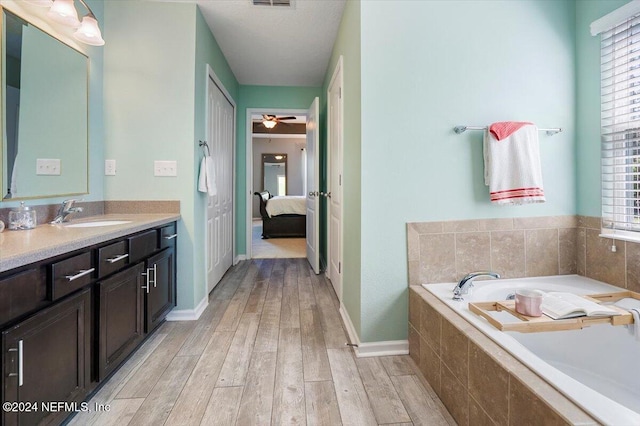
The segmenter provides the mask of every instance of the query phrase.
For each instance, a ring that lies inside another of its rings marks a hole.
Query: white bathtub
[[[481,331],[537,373],[600,422],[614,426],[640,425],[640,345],[624,326],[596,325],[580,330],[534,333],[502,332],[496,329],[485,320],[468,310],[469,301],[486,301],[503,300],[518,288],[534,288],[546,291],[568,291],[578,294],[590,294],[622,290],[598,281],[575,275],[558,276],[475,281],[471,294],[464,297],[464,301],[452,301],[454,283],[422,285]],[[504,321],[513,318],[509,313],[495,313]]]

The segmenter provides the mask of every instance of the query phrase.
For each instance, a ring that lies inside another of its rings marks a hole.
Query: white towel
[[[640,300],[635,299],[631,298],[624,298],[614,303],[614,305],[627,310],[632,314],[634,322],[631,324],[625,326],[629,331],[630,334],[635,336],[636,340],[640,342]]]
[[[206,192],[210,196],[215,196],[217,193],[217,189],[215,181],[214,164],[212,157],[208,156],[204,156],[201,162],[199,173],[198,186],[198,190],[201,192]]]
[[[537,127],[531,123],[521,122],[501,122],[492,124],[485,133],[484,142],[485,184],[489,186],[491,202],[496,204],[511,205],[545,202],[542,178]]]

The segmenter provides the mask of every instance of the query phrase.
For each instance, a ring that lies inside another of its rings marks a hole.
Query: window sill
[[[608,239],[625,241],[637,243],[640,243],[640,232],[619,231],[615,231],[608,229],[601,229],[600,237]]]

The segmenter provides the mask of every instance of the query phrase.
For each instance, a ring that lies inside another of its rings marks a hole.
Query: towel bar
[[[463,133],[468,130],[484,130],[488,129],[488,126],[468,126],[460,125],[454,127],[454,131],[457,135]],[[538,131],[544,131],[550,136],[554,135],[563,131],[563,128],[539,128]]]

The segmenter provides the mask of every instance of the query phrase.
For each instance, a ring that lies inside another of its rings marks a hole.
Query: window
[[[602,191],[602,218],[603,234],[615,234],[623,237],[640,238],[640,15],[636,15],[609,29],[601,32],[601,91]]]

